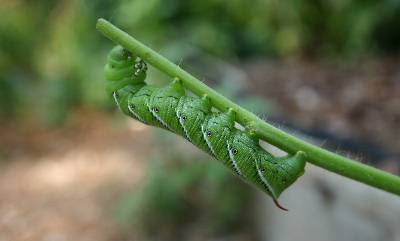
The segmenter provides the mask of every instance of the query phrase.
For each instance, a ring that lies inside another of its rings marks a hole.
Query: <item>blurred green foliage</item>
[[[2,1],[0,9],[0,113],[3,119],[16,117],[21,120],[40,119],[52,123],[61,123],[67,118],[70,111],[79,106],[106,109],[113,104],[106,99],[104,91],[102,70],[106,55],[112,44],[98,33],[94,28],[97,17],[103,17],[112,21],[156,49],[173,54],[167,56],[178,62],[185,59],[178,59],[186,56],[182,43],[190,44],[200,50],[225,59],[236,57],[245,58],[265,56],[284,58],[294,56],[321,57],[332,56],[340,57],[357,56],[361,54],[394,53],[400,49],[400,34],[397,29],[400,24],[400,1],[390,0],[379,1],[343,0],[328,1],[324,0],[292,0],[288,1],[266,0],[232,0],[228,2],[219,0],[198,1],[194,0],[181,1],[175,0],[117,0],[81,1],[75,0],[53,1],[45,0],[29,1],[17,0],[15,1]]]
[[[250,189],[223,166],[215,161],[196,160],[190,159],[186,160],[176,155],[172,155],[160,161],[152,160],[145,174],[146,178],[144,183],[140,190],[133,193],[123,199],[118,209],[118,218],[130,233],[137,233],[147,240],[187,240],[191,232],[202,230],[202,234],[197,233],[198,236],[216,236],[229,233],[234,229],[236,233],[243,232],[248,226],[244,222],[250,199]]]

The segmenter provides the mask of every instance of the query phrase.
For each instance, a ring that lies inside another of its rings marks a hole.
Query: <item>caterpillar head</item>
[[[124,49],[120,46],[115,46],[111,51],[108,56],[108,61],[104,69],[107,82],[106,83],[106,90],[109,95],[111,95],[117,90],[127,85],[144,84],[144,80],[146,76],[147,66],[143,61],[135,56],[131,53]]]
[[[108,61],[112,64],[114,64],[119,67],[122,67],[122,65],[131,64],[133,63],[132,58],[132,54],[121,46],[119,45],[118,45],[114,47],[113,48],[109,53],[108,57]]]

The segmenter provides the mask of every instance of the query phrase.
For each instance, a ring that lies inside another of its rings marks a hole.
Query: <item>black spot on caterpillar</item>
[[[205,95],[202,98],[187,96],[180,80],[175,80],[168,86],[161,88],[145,84],[147,66],[144,62],[119,46],[115,46],[108,56],[108,62],[105,67],[105,75],[107,80],[106,89],[109,95],[113,97],[122,112],[146,124],[163,128],[182,136],[195,145],[210,154],[243,179],[253,184],[271,196],[278,207],[285,210],[277,201],[280,194],[304,173],[305,161],[305,154],[301,152],[283,157],[274,157],[259,145],[259,140],[252,134],[235,128],[235,113],[231,110],[224,112],[214,112],[209,99]]]

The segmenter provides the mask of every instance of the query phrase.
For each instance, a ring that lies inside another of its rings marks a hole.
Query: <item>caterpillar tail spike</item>
[[[290,211],[288,209],[284,207],[279,203],[278,199],[274,198],[273,197],[273,201],[275,205],[275,206],[284,211]]]
[[[271,188],[271,195],[276,206],[281,209],[287,211],[289,211],[279,203],[278,198],[283,191],[294,182],[295,182],[297,178],[292,178],[294,177],[292,174],[300,173],[301,176],[304,172],[306,160],[306,156],[304,152],[299,151],[294,155],[288,155],[284,157],[277,158],[279,165],[283,168],[279,171],[283,172],[281,174],[283,182],[276,182],[280,185],[276,185]],[[265,181],[269,182],[273,182],[272,180],[268,180],[269,177],[263,175],[265,169],[268,168],[264,165],[269,162],[260,162],[259,166],[260,170],[259,174],[264,176],[261,178],[264,183]]]
[[[236,112],[231,108],[223,112],[213,111],[211,99],[205,95],[198,97],[186,95],[182,82],[176,78],[168,85],[162,88],[145,84],[147,65],[141,59],[119,46],[115,46],[111,51],[108,57],[108,61],[105,67],[106,85],[106,92],[112,97],[123,113],[137,120],[149,125],[166,129],[183,137],[218,160],[238,176],[248,182],[253,184],[272,197],[276,206],[283,210],[288,210],[278,203],[279,195],[304,173],[305,159],[305,154],[301,152],[283,157],[275,157],[260,146],[259,141],[252,128],[247,128],[243,131],[236,128],[235,124]]]

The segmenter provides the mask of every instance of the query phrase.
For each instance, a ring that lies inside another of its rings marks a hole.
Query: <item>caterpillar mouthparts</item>
[[[147,64],[120,46],[115,46],[108,56],[108,61],[105,67],[106,85],[106,91],[114,100],[123,113],[145,124],[166,129],[179,135],[186,139],[221,162],[244,180],[253,184],[272,197],[275,204],[278,208],[288,211],[277,201],[280,194],[299,178],[304,172],[306,154],[300,151],[293,155],[288,155],[284,157],[275,157],[261,147],[258,139],[249,133],[235,128],[235,113],[231,109],[226,112],[218,112],[212,111],[212,104],[206,95],[201,98],[186,95],[182,82],[176,79],[167,86],[159,88],[145,83]]]

